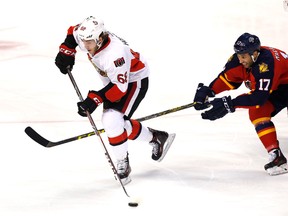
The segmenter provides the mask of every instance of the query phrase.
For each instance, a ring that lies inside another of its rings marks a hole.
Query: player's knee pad
[[[142,128],[142,126],[140,122],[136,120],[132,120],[132,119],[128,121],[130,122],[126,124],[128,125],[129,123],[131,129],[129,130],[128,131],[126,127],[126,129],[128,134],[128,139],[133,140],[137,139],[141,132]]]
[[[102,117],[102,123],[106,133],[108,137],[113,137],[118,136],[118,135],[123,133],[124,129],[124,121],[123,114],[120,112],[112,109],[108,109],[104,111]]]
[[[258,123],[263,122],[270,121],[271,117],[271,113],[274,111],[274,107],[272,103],[269,101],[268,100],[265,104],[258,108],[250,108],[249,111],[249,118],[253,125],[257,125]]]

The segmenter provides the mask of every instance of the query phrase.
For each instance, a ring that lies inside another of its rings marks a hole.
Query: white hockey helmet
[[[99,41],[99,36],[100,36],[102,32],[106,32],[106,30],[104,26],[104,22],[101,20],[94,18],[96,17],[90,16],[84,20],[80,25],[78,29],[78,34],[80,39],[83,40],[90,40],[94,39],[97,44]]]

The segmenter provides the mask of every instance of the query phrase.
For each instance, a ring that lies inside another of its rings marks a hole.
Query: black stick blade
[[[36,132],[34,129],[29,126],[25,128],[25,133],[32,139],[36,142],[45,147],[52,147],[48,144],[50,144],[50,141],[49,141]]]

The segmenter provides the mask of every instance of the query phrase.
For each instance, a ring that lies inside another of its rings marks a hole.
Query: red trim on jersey
[[[135,72],[140,70],[144,68],[145,66],[145,64],[141,61],[140,60],[135,58],[136,59],[132,59],[131,62],[130,72]]]
[[[135,120],[130,119],[132,120],[130,120],[132,127],[132,131],[130,135],[129,134],[128,139],[133,140],[135,140],[139,135],[141,131],[141,125],[139,121]]]
[[[134,57],[135,58],[131,60],[130,72],[135,72],[144,68],[145,66],[145,64],[141,61],[140,60],[140,54],[138,52],[134,52],[131,48],[130,50],[131,53]]]
[[[133,96],[136,90],[137,84],[137,82],[130,83],[132,84],[132,87],[130,91],[126,101],[121,111],[123,113],[125,113],[126,110],[131,100],[131,99]]]
[[[105,96],[109,101],[114,102],[115,102],[121,99],[126,93],[127,92],[122,92],[118,87],[118,86],[114,84],[113,87],[108,90],[105,94]]]
[[[127,133],[125,129],[124,132],[118,136],[114,137],[108,137],[108,138],[110,145],[117,146],[115,145],[119,145],[127,141]]]
[[[108,35],[108,40],[106,44],[105,45],[100,47],[101,48],[97,50],[94,55],[95,55],[100,52],[104,49],[110,44],[111,40],[109,36]]]
[[[242,65],[237,66],[237,67],[230,69],[218,77],[213,84],[212,89],[215,93],[216,94],[218,94],[224,91],[229,90],[235,89],[235,87],[230,83],[242,83],[243,81],[248,79],[248,75],[246,71],[243,67]]]

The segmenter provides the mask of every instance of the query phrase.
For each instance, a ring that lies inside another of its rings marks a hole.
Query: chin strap
[[[255,63],[257,61],[258,57],[260,54],[260,52],[258,52],[256,58],[254,58],[254,55],[251,55],[252,61]]]

